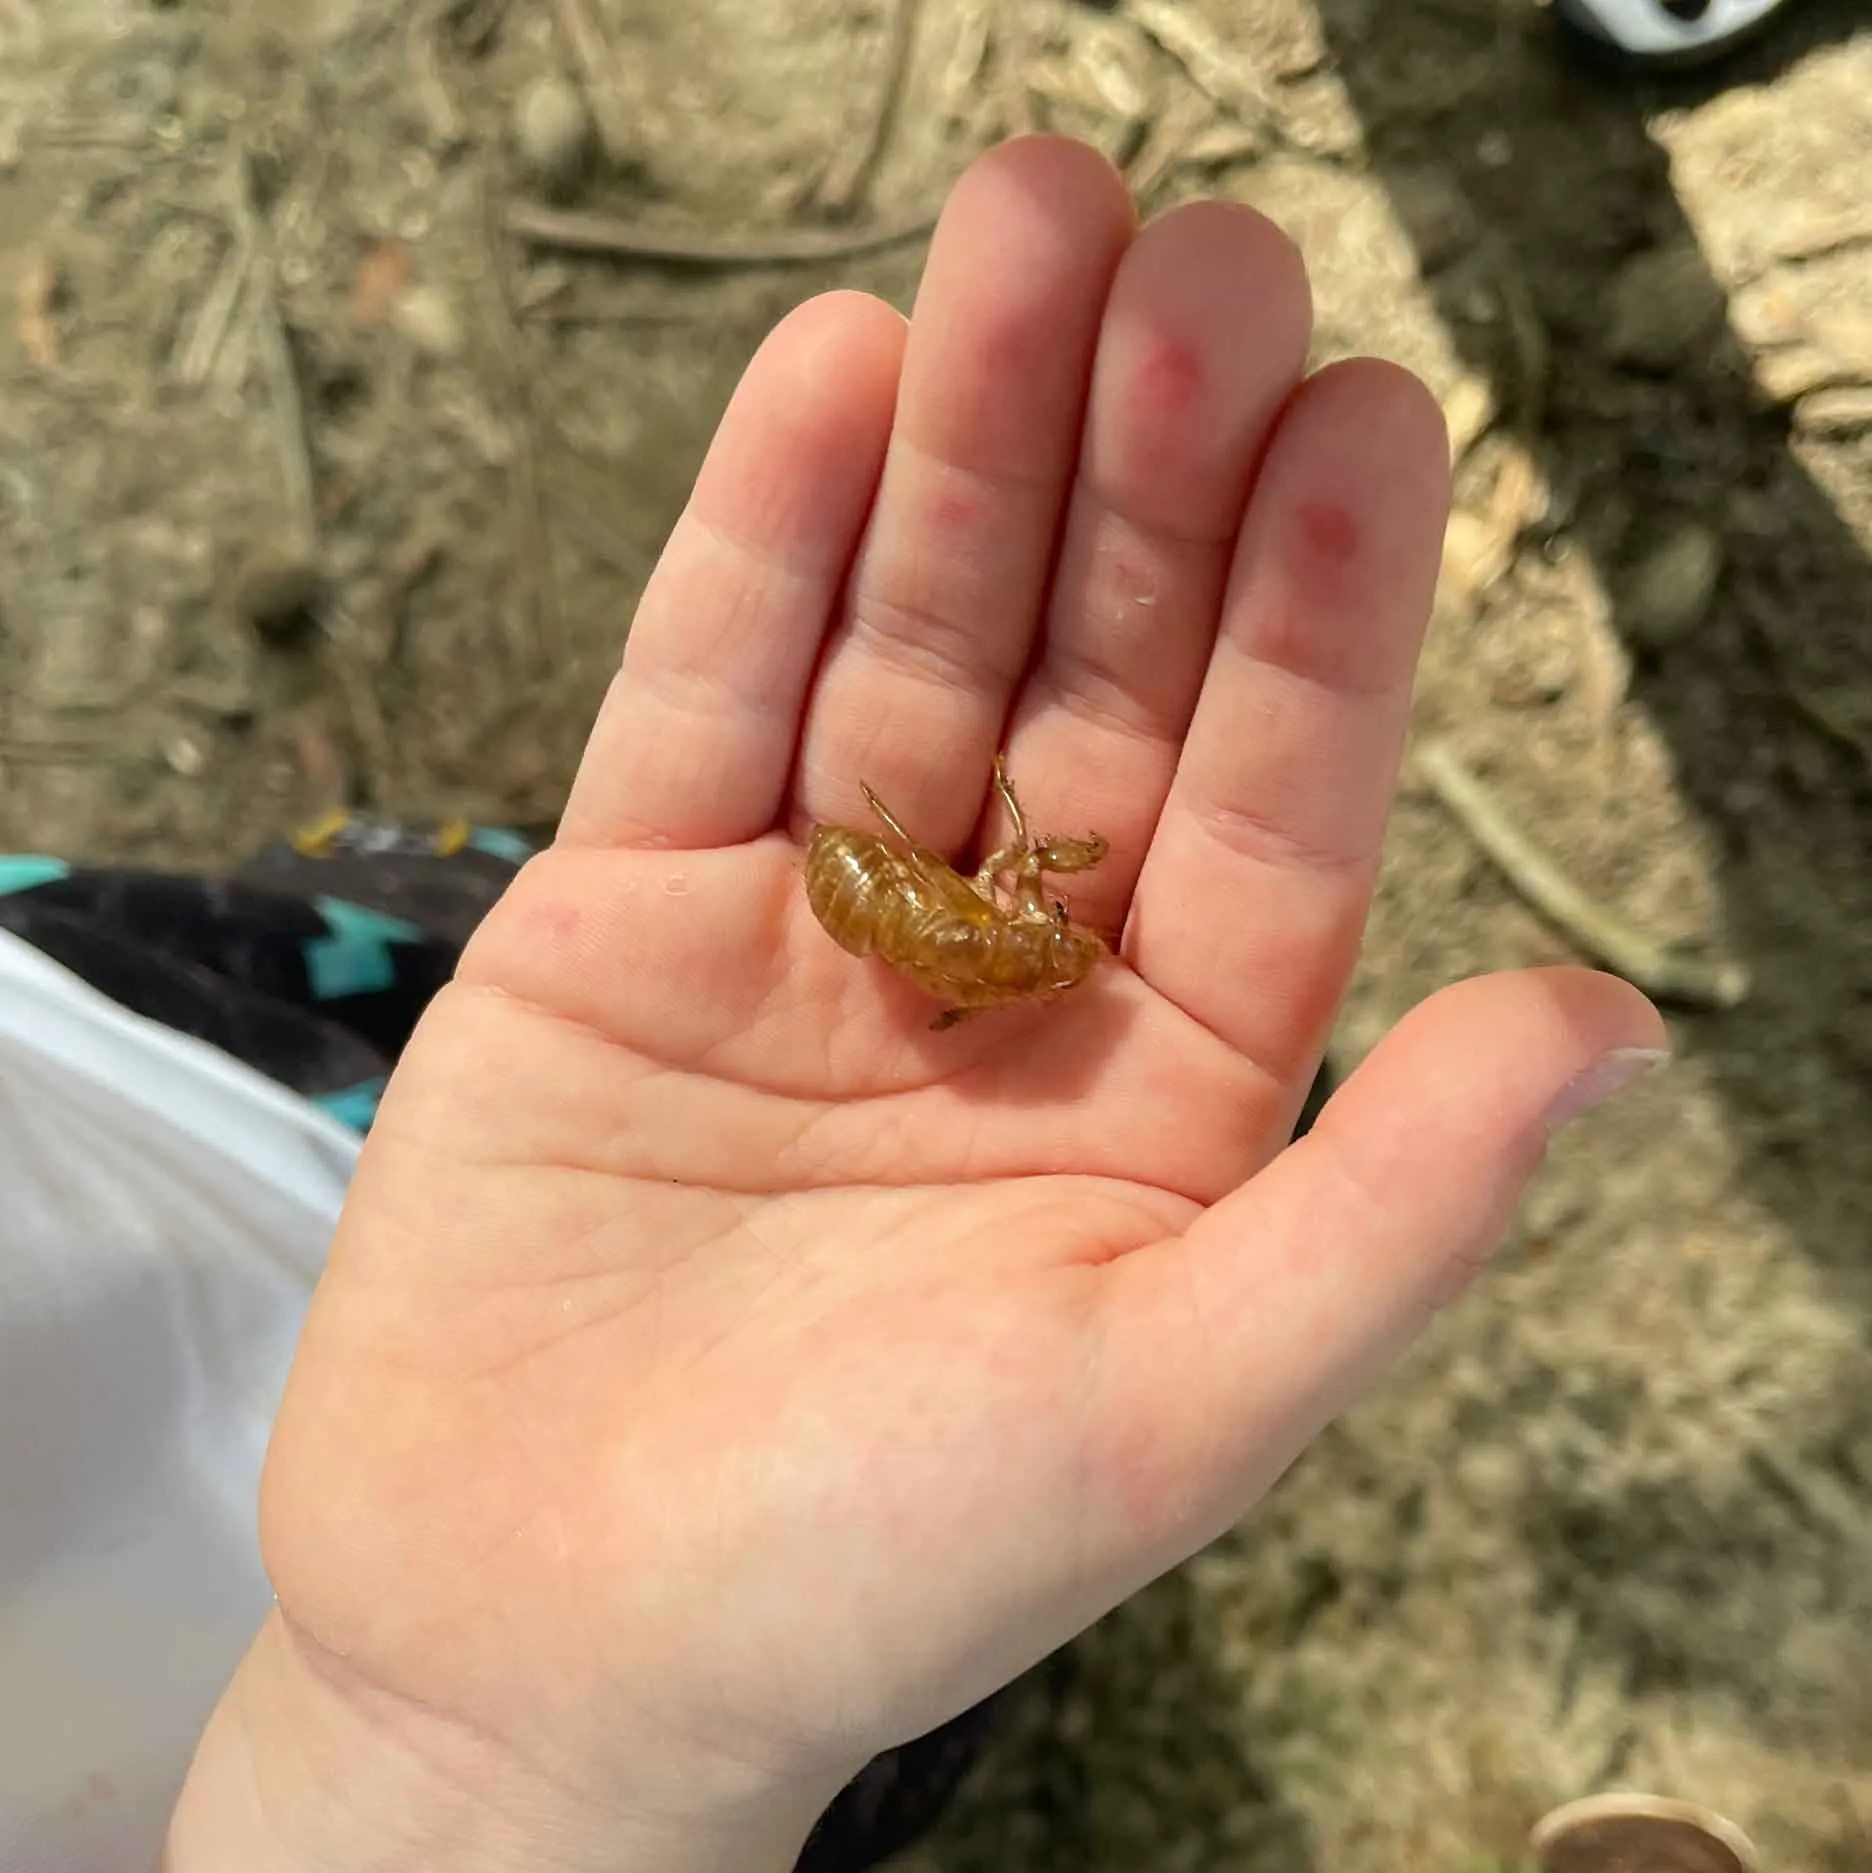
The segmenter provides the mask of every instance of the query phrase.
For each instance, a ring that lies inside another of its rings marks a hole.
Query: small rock
[[[1348,157],[1363,150],[1365,138],[1364,122],[1337,74],[1323,73],[1284,88],[1281,103],[1281,122],[1284,135],[1298,148],[1313,156]]]
[[[1747,345],[1771,348],[1797,344],[1807,336],[1807,323],[1799,302],[1779,277],[1749,283],[1734,294],[1729,307],[1729,321],[1737,336]]]
[[[594,127],[579,90],[568,79],[555,74],[536,81],[519,96],[514,115],[514,140],[523,163],[538,186],[550,199],[565,200],[574,194],[591,165],[595,144]]]
[[[1872,431],[1872,384],[1856,384],[1816,390],[1800,397],[1793,410],[1793,425],[1803,434],[1835,440],[1850,438]]]
[[[1512,137],[1504,128],[1496,127],[1484,133],[1477,143],[1475,152],[1478,161],[1486,168],[1499,170],[1507,167],[1514,161],[1515,147]]]
[[[1460,463],[1483,435],[1492,427],[1499,414],[1498,399],[1491,379],[1479,372],[1469,371],[1459,376],[1443,398],[1443,409],[1453,462]]]
[[[1467,607],[1473,603],[1506,572],[1512,558],[1512,538],[1505,539],[1499,525],[1487,516],[1458,508],[1449,515],[1443,547],[1438,596],[1441,606]]]
[[[1635,644],[1655,649],[1675,643],[1687,636],[1707,613],[1722,572],[1722,547],[1715,532],[1700,522],[1691,521],[1680,524],[1634,568],[1624,586],[1618,610],[1625,632]]]
[[[1695,245],[1685,244],[1647,250],[1626,263],[1611,285],[1604,349],[1616,361],[1646,369],[1668,369],[1681,363],[1714,335],[1726,318],[1726,300]]]
[[[437,287],[412,287],[396,300],[393,316],[395,327],[420,351],[435,358],[455,358],[463,351],[465,339],[461,320],[450,298]]]
[[[197,778],[206,770],[206,755],[200,744],[188,736],[178,734],[168,739],[163,746],[164,760],[174,773],[185,778]]]
[[[399,241],[381,240],[374,243],[364,254],[353,276],[350,307],[352,321],[363,328],[381,325],[394,309],[397,299],[408,289],[411,271],[411,256],[408,247]]]
[[[547,260],[531,268],[519,281],[516,294],[518,309],[523,312],[531,312],[564,296],[574,284],[576,276],[569,267],[560,262]]]

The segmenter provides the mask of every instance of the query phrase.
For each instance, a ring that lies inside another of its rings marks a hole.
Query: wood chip
[[[1243,56],[1217,36],[1202,19],[1171,0],[1131,0],[1130,15],[1140,30],[1182,66],[1192,82],[1219,106],[1252,120],[1271,120],[1276,114],[1273,100]]]
[[[40,246],[27,264],[19,281],[17,329],[21,346],[32,365],[48,374],[57,372],[61,364],[61,350],[56,319],[64,284],[62,270],[50,247]]]
[[[354,273],[350,298],[350,315],[354,324],[367,328],[384,325],[410,282],[412,266],[409,248],[398,240],[379,240],[367,250]]]
[[[1804,434],[1832,440],[1843,440],[1861,436],[1872,430],[1872,384],[1859,384],[1817,390],[1800,398],[1793,410],[1793,425]]]

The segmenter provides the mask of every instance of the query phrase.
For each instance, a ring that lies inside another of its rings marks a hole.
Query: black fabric
[[[161,946],[134,923],[119,927],[78,902],[54,900],[51,886],[0,897],[0,928],[8,929],[130,1011],[213,1045],[304,1096],[315,1099],[387,1076],[395,1047],[382,1046],[311,1006],[308,996],[279,993],[279,978],[291,978],[290,957],[254,927],[245,932],[238,956],[221,956],[222,967]],[[280,907],[250,902],[247,908],[281,914],[266,918],[265,936],[274,936],[301,907],[289,901]],[[206,915],[195,926],[211,939],[225,933]],[[244,976],[237,966],[251,966],[252,976]]]
[[[508,833],[458,826],[433,832],[345,817],[296,843],[269,848],[231,876],[65,866],[54,860],[0,858],[0,927],[25,940],[131,1011],[223,1050],[363,1128],[374,1110],[374,1100],[427,1004],[451,977],[466,941],[531,850]]]
[[[315,1098],[388,1070],[423,1008],[454,966],[453,946],[430,939],[392,946],[389,981],[378,990],[326,1000],[317,992],[308,958],[319,944],[342,941],[316,901],[257,889],[229,880],[177,875],[75,871],[63,878],[0,897],[0,925],[33,944],[126,1008],[221,1048],[296,1091]]]

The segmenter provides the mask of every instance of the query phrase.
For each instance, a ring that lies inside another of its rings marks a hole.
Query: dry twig
[[[1515,398],[1512,408],[1513,419],[1524,435],[1532,439],[1544,425],[1551,369],[1551,342],[1526,277],[1512,254],[1503,248],[1496,251],[1494,271],[1513,352]]]
[[[42,737],[17,738],[0,736],[0,762],[29,766],[52,766],[129,765],[146,763],[153,759],[146,751],[125,749],[119,742],[109,738],[61,741]]]
[[[1803,716],[1827,736],[1865,762],[1872,763],[1872,734],[1867,727],[1872,721],[1872,692],[1860,691],[1835,692],[1793,681],[1786,686],[1787,698]]]
[[[199,388],[212,374],[231,331],[253,263],[254,248],[243,229],[237,235],[216,278],[170,362],[170,376],[184,388]]]
[[[875,87],[868,115],[857,133],[832,162],[815,192],[821,205],[835,214],[851,213],[867,189],[894,125],[904,92],[919,10],[918,0],[891,0],[885,27],[882,74]]]
[[[615,168],[627,167],[633,158],[633,139],[616,90],[613,57],[601,31],[582,0],[553,0],[553,13],[577,67],[599,143],[607,162]]]
[[[341,605],[332,606],[324,627],[336,654],[328,660],[349,725],[362,759],[369,796],[380,799],[395,791],[399,773],[396,746],[377,688],[362,654],[363,635],[359,622]]]
[[[550,520],[541,466],[538,419],[530,391],[517,310],[518,295],[502,242],[495,192],[485,167],[477,170],[479,219],[489,261],[486,271],[494,315],[493,334],[506,389],[515,406],[521,507],[521,556],[532,605],[534,641],[530,648],[514,644],[513,674],[517,681],[539,666],[553,667],[565,659],[566,643],[562,612],[552,566]]]
[[[646,579],[653,556],[628,540],[610,524],[599,505],[574,486],[564,474],[554,476],[550,490],[551,510],[564,528],[582,542],[586,549],[607,567],[639,585]]]
[[[1204,95],[1189,89],[1178,89],[1156,114],[1142,144],[1125,170],[1126,180],[1135,200],[1145,202],[1184,159],[1190,140],[1208,119],[1210,107]]]
[[[440,38],[442,19],[453,0],[433,0],[412,10],[409,21],[407,46],[416,94],[428,121],[433,141],[444,151],[458,149],[467,137],[467,123],[444,75]]]
[[[250,160],[244,147],[236,146],[232,174],[233,209],[238,239],[252,254],[252,293],[261,354],[273,410],[288,517],[296,543],[311,561],[318,557],[319,530],[315,476],[302,394],[288,336],[277,298],[271,246],[255,201]]]
[[[851,230],[794,230],[747,238],[678,235],[640,227],[595,214],[560,211],[525,200],[513,202],[504,213],[506,231],[541,247],[615,257],[709,267],[797,265],[853,257],[884,250],[926,236],[936,223],[933,213]]]
[[[1643,991],[1672,1002],[1727,1009],[1741,1003],[1748,991],[1747,973],[1739,964],[1706,960],[1653,941],[1595,901],[1526,838],[1479,779],[1470,773],[1446,744],[1427,740],[1416,749],[1415,763],[1438,798],[1527,901],[1584,950]]]
[[[62,287],[62,276],[57,258],[49,246],[41,246],[21,272],[18,288],[18,334],[22,350],[35,367],[50,375],[60,370],[60,349],[56,314]]]
[[[1029,135],[1042,127],[1031,77],[1048,52],[1048,19],[1042,7],[1017,5],[996,20],[991,33],[992,67],[990,93],[999,105],[999,120],[1004,133],[1011,136]]]
[[[1872,244],[1872,215],[1859,208],[1830,218],[1823,223],[1793,230],[1774,240],[1771,252],[1775,261],[1800,265]]]
[[[953,121],[963,118],[980,90],[992,58],[996,9],[993,0],[955,0],[948,23],[953,36],[951,53],[936,83],[936,96],[940,104],[934,115]]]
[[[1130,16],[1139,29],[1182,68],[1195,86],[1220,107],[1252,120],[1271,121],[1278,115],[1272,98],[1237,54],[1220,40],[1203,21],[1172,0],[1131,0]]]

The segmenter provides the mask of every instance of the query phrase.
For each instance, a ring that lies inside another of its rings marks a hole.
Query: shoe
[[[1631,62],[1652,66],[1691,64],[1718,57],[1764,26],[1790,0],[1556,0],[1558,14],[1566,23]]]

